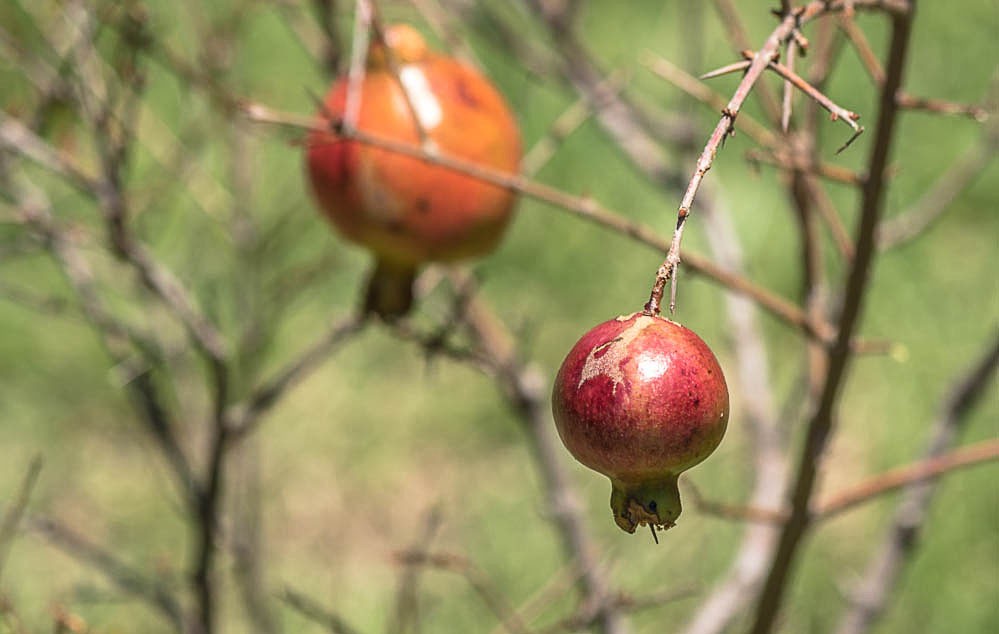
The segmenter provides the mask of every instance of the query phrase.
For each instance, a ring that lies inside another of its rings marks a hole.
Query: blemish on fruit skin
[[[459,81],[456,86],[457,94],[464,104],[471,108],[478,108],[480,104],[474,93],[464,81]]]
[[[612,380],[612,394],[616,395],[618,385],[624,382],[624,372],[621,367],[622,362],[628,360],[630,343],[647,327],[654,322],[654,318],[645,315],[641,315],[614,339],[595,347],[591,351],[583,365],[577,385],[577,389],[581,388],[585,382],[600,376],[606,376]]]

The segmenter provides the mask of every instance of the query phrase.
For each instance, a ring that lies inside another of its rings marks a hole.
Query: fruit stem
[[[405,316],[413,305],[413,285],[417,271],[415,266],[407,264],[401,264],[378,258],[369,280],[364,299],[364,312],[375,314],[389,321]]]

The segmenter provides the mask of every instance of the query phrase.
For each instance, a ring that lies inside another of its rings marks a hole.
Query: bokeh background
[[[490,378],[465,365],[438,358],[376,324],[347,343],[277,404],[231,466],[227,504],[255,507],[267,588],[275,595],[288,585],[309,592],[363,633],[386,630],[401,571],[392,554],[419,541],[434,508],[442,520],[431,547],[467,555],[518,607],[566,569],[522,428]],[[331,233],[315,211],[304,183],[299,135],[220,113],[202,92],[155,60],[148,62],[139,149],[128,173],[128,191],[142,205],[135,231],[188,287],[230,340],[255,337],[239,361],[234,390],[238,395],[281,366],[356,305],[369,262],[366,254]],[[129,404],[120,379],[51,259],[8,214],[0,226],[0,510],[9,506],[35,454],[45,461],[27,513],[55,518],[149,573],[180,584],[190,545],[189,526],[163,461]],[[858,356],[851,367],[820,489],[827,493],[918,457],[944,394],[995,333],[999,311],[999,168],[994,162],[982,172],[923,237],[878,259],[859,334],[894,343],[891,354]],[[596,322],[641,308],[663,255],[539,202],[524,199],[506,240],[494,255],[474,264],[483,296],[515,333],[523,353],[548,380],[575,339]],[[987,464],[943,479],[916,553],[877,632],[999,632],[999,468]],[[143,4],[155,40],[196,65],[221,60],[216,79],[232,93],[285,111],[308,114],[331,77],[302,42],[319,34],[309,2],[186,1]],[[669,632],[685,621],[728,564],[745,526],[688,509],[656,547],[645,533],[625,535],[610,521],[607,481],[564,455],[583,498],[586,518],[615,586],[630,593],[677,588],[691,595],[634,616],[635,632]],[[718,117],[641,67],[638,55],[649,50],[697,73],[735,59],[716,14],[681,2],[592,2],[580,9],[581,36],[605,69],[625,72],[628,94],[656,109],[692,115],[697,138],[706,140]],[[48,629],[57,606],[82,617],[93,632],[169,632],[149,607],[119,594],[102,575],[26,529],[14,539],[0,582],[0,593],[32,632]],[[195,448],[205,437],[205,368],[187,348],[183,332],[106,251],[94,203],[41,169],[27,168],[65,222],[85,228],[79,241],[113,306],[162,340],[176,384],[169,401],[181,413],[186,444]],[[727,141],[709,176],[734,220],[751,279],[800,303],[801,274],[795,224],[778,173],[746,163],[750,140],[741,134]],[[40,117],[47,138],[94,166],[93,143],[68,106],[39,111],[29,72],[35,60],[59,64],[53,49],[72,33],[73,10],[112,11],[112,3],[0,0],[0,108],[24,120]],[[982,102],[996,73],[996,2],[920,3],[905,85],[911,93],[964,102]],[[785,610],[784,632],[830,631],[898,499],[889,494],[822,525],[805,545]],[[455,2],[450,14],[518,115],[528,148],[578,96],[564,82],[530,73],[497,36],[499,23],[520,35],[522,48],[544,60],[548,35],[519,3]],[[653,186],[633,169],[592,119],[567,137],[536,178],[570,192],[588,195],[666,235],[674,224],[679,193]],[[965,119],[908,112],[901,117],[886,208],[889,217],[907,210],[946,169],[980,143],[987,125]],[[423,632],[497,632],[497,620],[460,576],[430,570],[420,582]],[[729,434],[712,458],[686,475],[708,497],[733,503],[747,499],[751,465],[736,392]],[[805,361],[802,335],[763,314],[762,323],[777,395],[791,439],[800,441],[799,380]],[[699,277],[684,275],[677,318],[700,333],[727,366],[732,362],[721,288]],[[876,92],[853,51],[845,50],[826,90],[836,101],[868,118],[876,111]],[[831,122],[821,128],[822,157],[850,168],[861,168],[870,150],[870,133],[834,157],[847,129]],[[994,381],[958,438],[965,444],[997,435],[999,396]],[[752,42],[760,44],[775,24],[767,5],[739,6]],[[248,628],[233,583],[225,583],[221,632]],[[321,628],[274,597],[272,611],[285,632],[319,632]],[[262,238],[249,250],[232,237],[235,209],[251,218]],[[414,22],[441,48],[413,5],[384,1],[385,18]],[[851,186],[829,185],[830,194],[852,227],[858,195]],[[885,49],[886,21],[873,14],[856,19],[880,53]],[[707,254],[706,234],[695,207],[683,246]],[[568,589],[542,609],[536,623],[552,622],[572,608]],[[349,41],[352,3],[339,2],[335,12],[336,32]],[[414,319],[433,324],[445,307],[432,294]],[[844,267],[827,243],[830,280],[838,284]],[[239,151],[252,178],[233,176],[232,153]],[[712,81],[715,90],[728,95],[739,79],[729,76]],[[97,50],[110,56],[116,35],[101,32]],[[219,568],[226,576],[234,563],[223,555]]]

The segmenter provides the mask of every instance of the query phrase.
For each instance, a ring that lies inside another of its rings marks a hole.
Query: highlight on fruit
[[[376,263],[367,290],[366,309],[387,318],[403,316],[412,306],[412,283],[419,267],[427,262],[446,262],[486,255],[496,248],[510,220],[516,197],[512,191],[429,162],[339,136],[333,131],[346,115],[348,100],[358,100],[356,129],[383,139],[431,148],[439,153],[512,174],[518,171],[522,150],[518,124],[501,95],[486,77],[466,63],[432,51],[418,32],[408,25],[394,25],[384,29],[384,42],[374,39],[367,53],[365,73],[356,95],[351,96],[350,80],[345,76],[336,80],[325,97],[319,116],[331,130],[311,133],[306,146],[306,173],[319,208],[341,235],[373,253]]]
[[[717,359],[704,341],[688,328],[665,318],[636,312],[601,323],[583,335],[566,356],[555,379],[552,404],[555,423],[563,444],[580,463],[609,477],[612,485],[611,506],[618,527],[633,534],[638,526],[648,525],[656,539],[656,529],[672,528],[681,512],[678,475],[706,459],[717,448],[726,430],[729,412],[729,398],[726,382]]]

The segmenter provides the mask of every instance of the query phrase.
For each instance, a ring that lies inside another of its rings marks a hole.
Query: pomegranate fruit
[[[682,509],[677,484],[679,474],[704,460],[719,444],[725,432],[729,413],[729,397],[723,373],[710,348],[692,331],[668,319],[637,312],[601,323],[585,334],[569,352],[555,379],[552,408],[558,433],[570,453],[584,465],[608,476],[612,484],[611,506],[617,526],[632,534],[638,526],[648,524],[655,536],[656,527],[667,529],[673,526]]]
[[[320,116],[331,127],[329,132],[313,132],[307,142],[306,162],[309,180],[320,209],[344,237],[372,251],[377,262],[368,287],[367,308],[384,317],[406,314],[412,302],[412,281],[420,264],[433,261],[451,261],[490,253],[497,245],[511,217],[515,196],[511,191],[425,161],[338,136],[334,131],[345,115],[349,90],[348,77],[338,79],[326,95]],[[374,40],[366,57],[366,70],[359,92],[358,129],[385,139],[419,146],[421,126],[431,147],[447,155],[513,174],[518,171],[522,145],[516,122],[501,95],[481,73],[460,61],[432,52],[418,32],[405,24],[385,28],[384,43]],[[397,63],[398,74],[392,71],[387,45]]]

